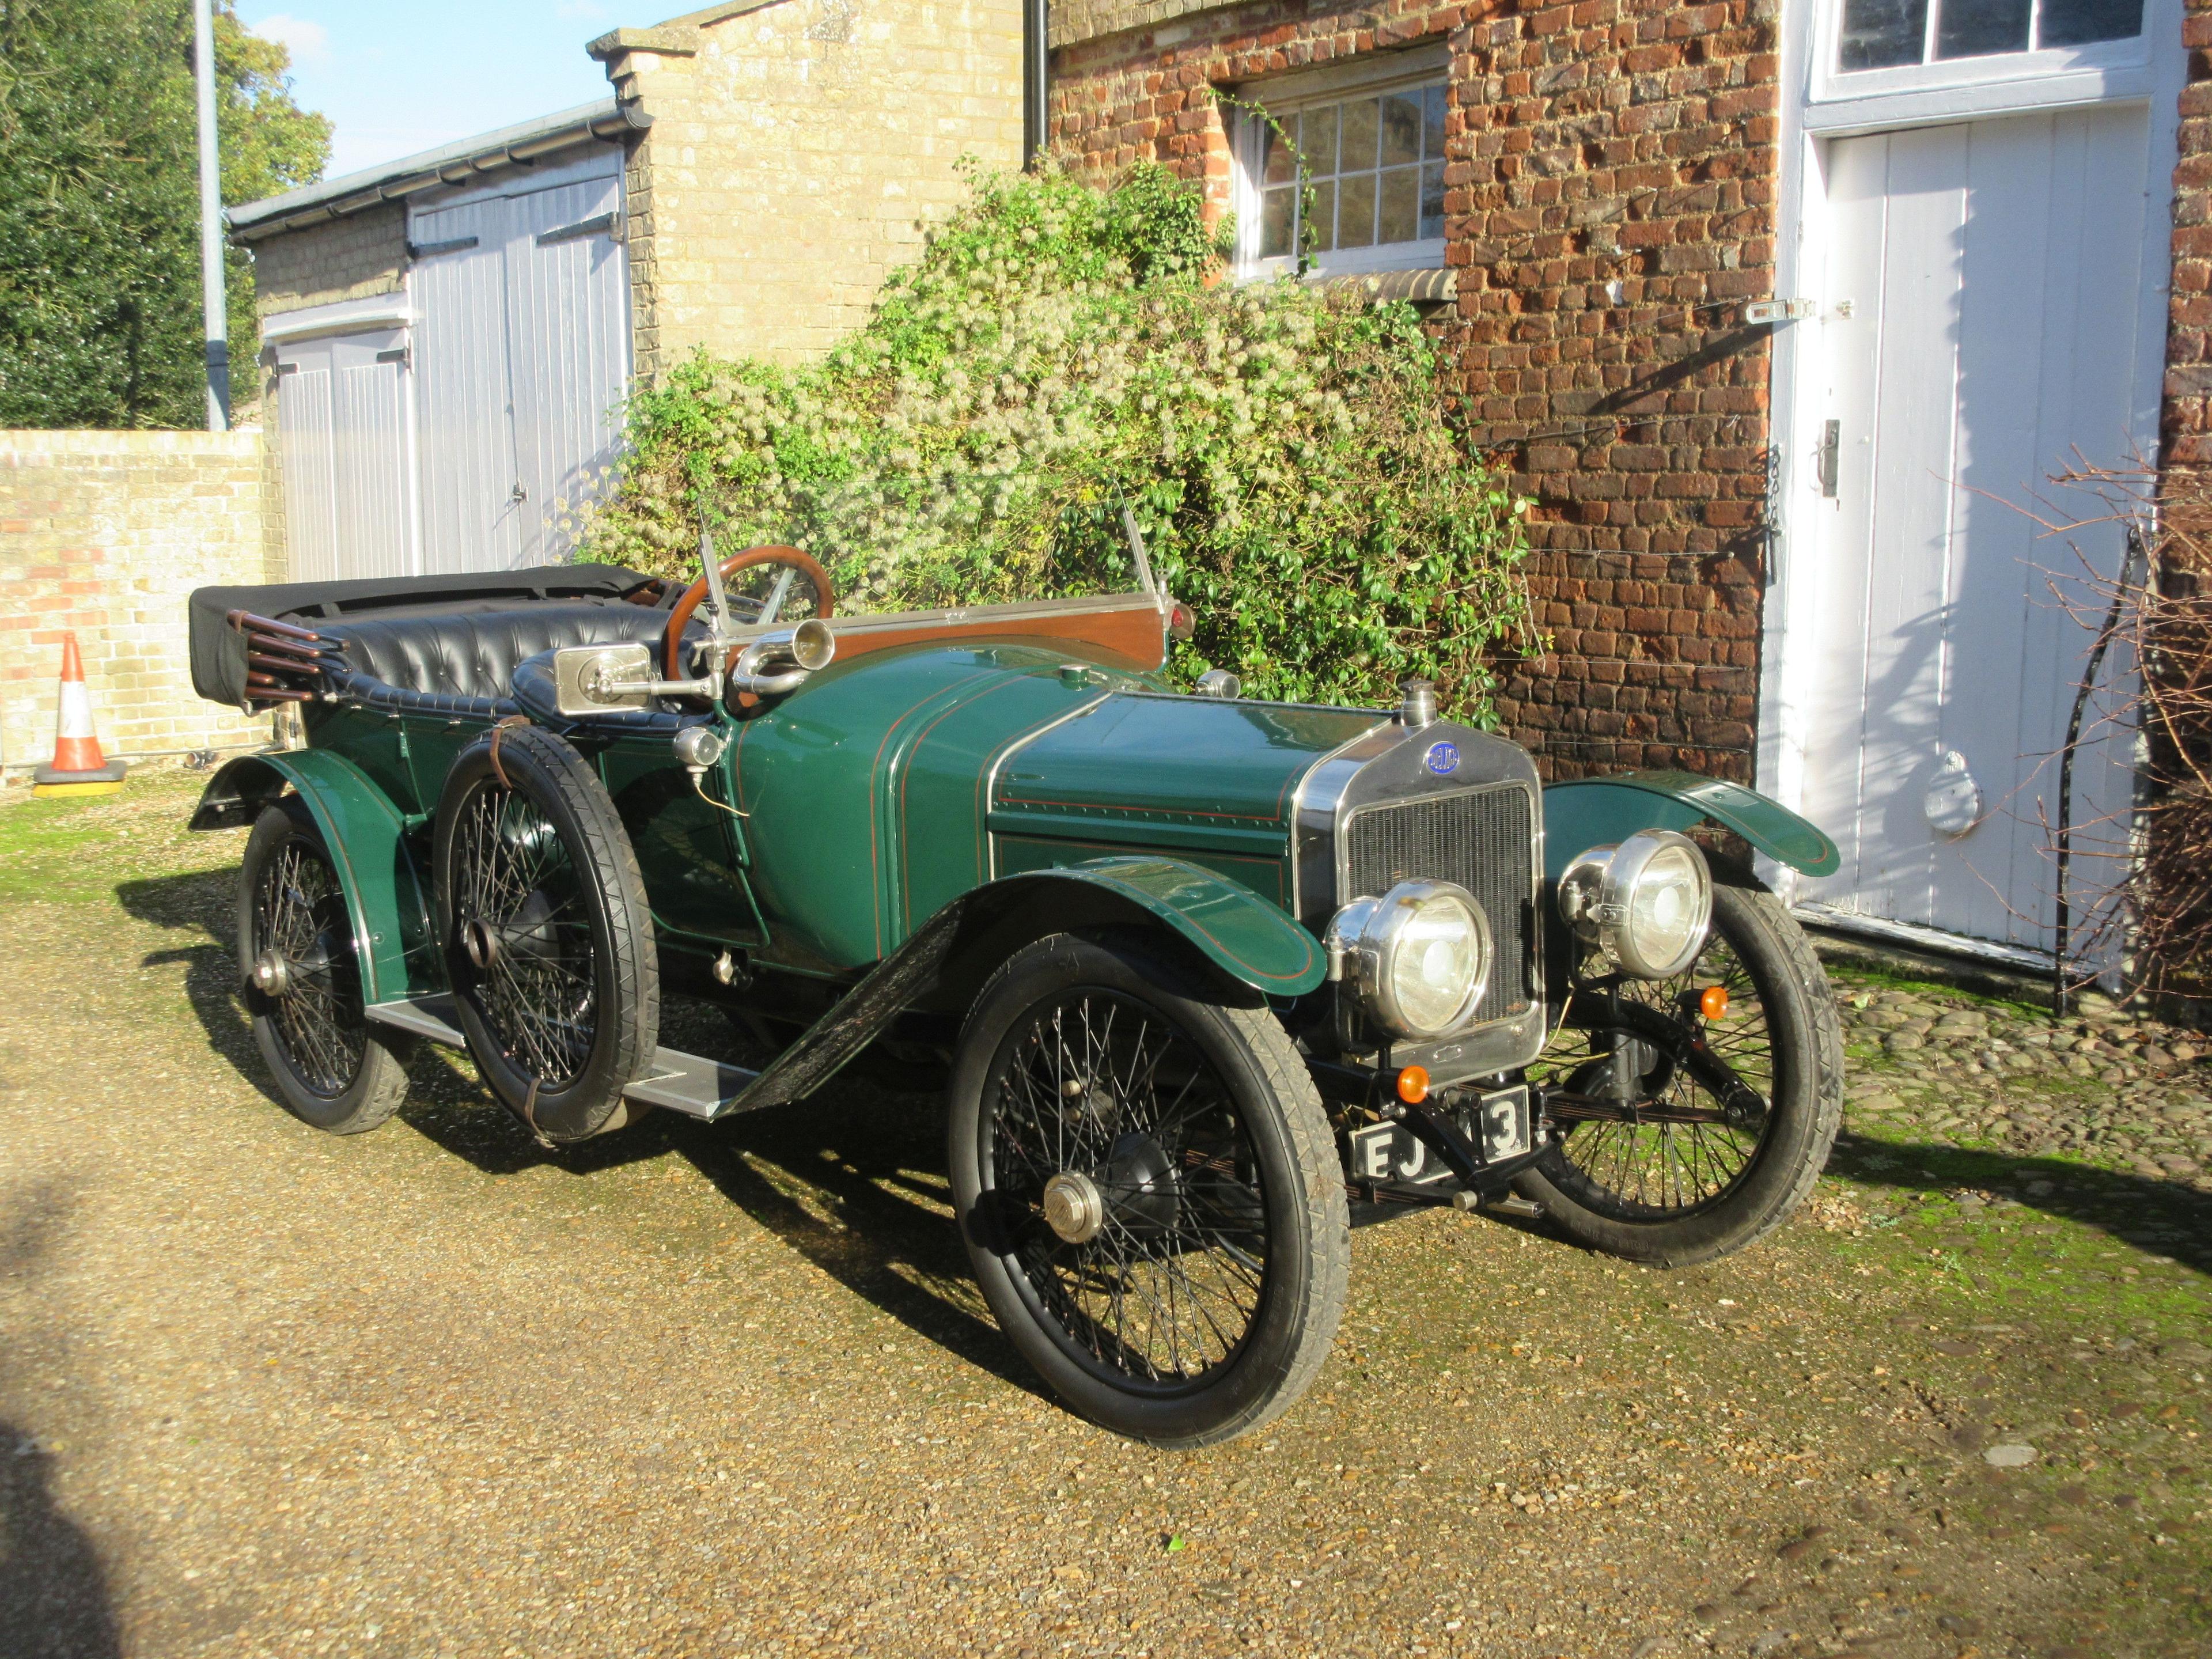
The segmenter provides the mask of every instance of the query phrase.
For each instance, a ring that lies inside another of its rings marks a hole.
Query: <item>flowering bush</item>
[[[1527,633],[1522,509],[1501,472],[1463,450],[1449,421],[1431,347],[1410,307],[1284,282],[1238,287],[1210,283],[1218,255],[1201,222],[1198,193],[1158,167],[1141,166],[1109,192],[1057,173],[979,175],[972,200],[883,291],[868,324],[820,364],[796,368],[698,355],[634,401],[622,487],[586,531],[587,554],[672,575],[692,571],[702,510],[725,553],[763,540],[805,546],[830,568],[847,609],[891,609],[1122,590],[1136,585],[1119,524],[1126,503],[1145,532],[1157,574],[1198,617],[1197,636],[1177,653],[1177,672],[1231,667],[1255,696],[1306,701],[1388,702],[1404,677],[1430,677],[1457,713],[1486,719],[1489,652]]]

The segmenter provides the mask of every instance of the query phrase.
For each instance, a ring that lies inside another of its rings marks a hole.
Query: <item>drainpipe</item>
[[[1048,0],[1023,0],[1023,53],[1022,73],[1024,106],[1023,163],[1025,169],[1033,170],[1040,164],[1048,144]]]
[[[230,393],[221,211],[211,0],[194,0],[194,46],[198,116],[198,172],[208,430],[228,431],[230,422]]]

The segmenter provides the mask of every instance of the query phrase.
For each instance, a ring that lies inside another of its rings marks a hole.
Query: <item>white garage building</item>
[[[291,577],[301,580],[498,568],[550,562],[562,556],[574,511],[599,491],[612,462],[632,362],[629,261],[623,231],[623,166],[638,125],[611,99],[232,210],[233,237],[255,250],[263,280],[262,370],[281,473]]]

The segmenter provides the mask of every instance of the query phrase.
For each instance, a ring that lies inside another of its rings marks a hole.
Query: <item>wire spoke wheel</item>
[[[1218,986],[1134,930],[1102,929],[1096,934],[1053,934],[1023,947],[1003,963],[977,998],[964,1027],[948,1090],[948,1160],[954,1199],[980,1286],[1007,1337],[1060,1397],[1100,1424],[1156,1444],[1192,1446],[1225,1441],[1277,1415],[1311,1384],[1340,1316],[1350,1250],[1341,1169],[1320,1100],[1298,1054],[1268,1008],[1221,999]]]
[[[248,839],[237,893],[238,966],[254,1040],[287,1109],[306,1123],[331,1133],[351,1135],[386,1121],[406,1097],[408,1039],[367,1018],[365,973],[357,957],[352,915],[337,864],[309,809],[295,795],[266,806]]]
[[[1554,1138],[1534,1169],[1516,1182],[1578,1242],[1635,1259],[1686,1264],[1735,1250],[1788,1218],[1817,1176],[1841,1120],[1842,1041],[1831,990],[1808,942],[1774,896],[1746,881],[1715,884],[1712,931],[1686,971],[1656,982],[1607,972],[1602,957],[1584,958],[1559,1032],[1529,1073],[1533,1082],[1570,1097],[1553,1106]],[[1724,1010],[1705,1006],[1714,990],[1726,994]]]
[[[1172,1389],[1190,1383],[1231,1359],[1251,1328],[1266,1291],[1269,1249],[1266,1200],[1258,1185],[1256,1150],[1235,1103],[1204,1057],[1158,1011],[1103,989],[1085,989],[1042,1006],[1004,1050],[988,1088],[991,1134],[989,1171],[1029,1289],[1075,1354],[1126,1383]],[[1071,1190],[1089,1195],[1091,1213],[1056,1231],[1048,1206]]]
[[[454,921],[465,975],[462,987],[507,1057],[548,1091],[566,1086],[580,1074],[592,1053],[597,1017],[594,945],[579,873],[556,828],[529,797],[487,781],[463,800],[454,833]]]
[[[326,854],[302,837],[292,837],[266,862],[253,886],[251,956],[258,961],[269,953],[283,965],[286,993],[270,1000],[270,1021],[274,1039],[310,1092],[332,1101],[344,1095],[360,1075],[367,1049],[358,970],[353,957],[350,922],[342,890]]]
[[[1601,1119],[1571,1123],[1559,1147],[1586,1204],[1626,1220],[1692,1212],[1723,1198],[1749,1170],[1771,1121],[1776,1071],[1772,1037],[1759,986],[1735,945],[1717,928],[1696,960],[1683,973],[1660,982],[1610,975],[1579,985],[1562,1031],[1531,1074],[1540,1084],[1583,1095],[1603,1095],[1619,1073],[1626,1071],[1654,1121],[1637,1123]],[[1726,1013],[1710,1021],[1698,1011],[1700,994],[1716,986],[1727,993]]]
[[[659,975],[652,913],[627,829],[594,764],[563,738],[522,722],[489,730],[454,757],[441,794],[432,846],[436,924],[459,1028],[489,1091],[542,1142],[570,1142],[621,1127],[634,1117],[625,1091],[654,1061],[659,1024]]]

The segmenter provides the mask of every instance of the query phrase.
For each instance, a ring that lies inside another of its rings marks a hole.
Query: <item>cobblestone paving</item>
[[[710,1128],[659,1120],[562,1155],[541,1154],[450,1058],[426,1052],[401,1116],[374,1134],[338,1141],[295,1123],[270,1098],[233,1000],[228,896],[240,837],[184,838],[185,786],[145,778],[117,803],[0,810],[0,1656],[1510,1656],[1511,1659],[2190,1659],[2212,1650],[2212,1465],[2201,1437],[2212,1418],[2212,1199],[2159,1158],[2203,1159],[2202,1117],[2141,1116],[2197,1099],[2182,1036],[2106,1020],[2174,1060],[2050,1052],[2003,1006],[1869,979],[1847,981],[1860,1058],[1848,1133],[1803,1215],[1761,1249],[1689,1272],[1644,1272],[1499,1223],[1433,1212],[1356,1234],[1352,1308],[1316,1390],[1264,1437],[1198,1455],[1158,1454],[1104,1436],[1038,1395],[980,1309],[945,1209],[940,1125],[930,1102],[841,1084],[809,1105]]]
[[[1867,979],[1849,983],[1843,1006],[1855,1069],[1848,1099],[1855,1120],[1875,1117],[1966,1144],[2037,1154],[2063,1152],[2212,1192],[2212,1040],[2159,1023],[2092,993],[2073,1018],[2056,1022],[2046,1011]]]

